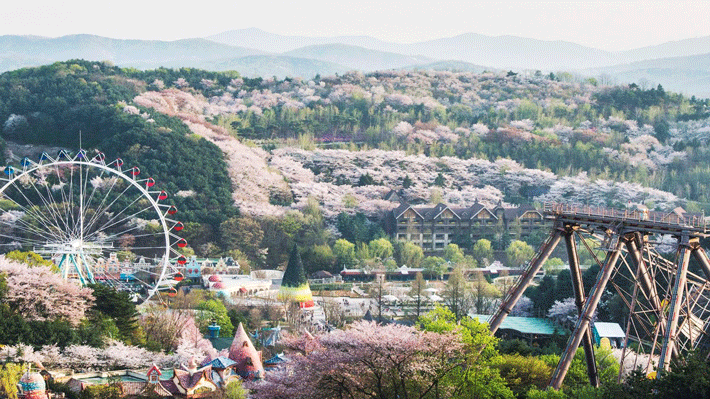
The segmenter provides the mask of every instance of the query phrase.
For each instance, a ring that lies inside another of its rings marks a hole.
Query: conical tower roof
[[[314,304],[311,291],[306,278],[302,261],[296,245],[294,245],[285,271],[283,277],[280,289],[278,294],[279,300],[297,302],[303,307],[312,307]]]
[[[370,310],[368,309],[365,315],[364,314],[363,320],[368,321],[374,321],[374,317],[372,315]]]
[[[260,352],[256,350],[244,328],[240,322],[229,350],[229,358],[236,363],[235,367],[238,374],[244,378],[253,379],[258,379],[264,377],[264,370]]]

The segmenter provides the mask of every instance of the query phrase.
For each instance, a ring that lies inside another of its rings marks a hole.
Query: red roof
[[[209,278],[209,282],[221,282],[222,280],[220,276],[216,275],[211,275]]]

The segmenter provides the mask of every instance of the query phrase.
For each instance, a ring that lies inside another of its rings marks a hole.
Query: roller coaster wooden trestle
[[[648,373],[656,361],[658,370],[668,370],[671,357],[692,349],[710,345],[710,262],[698,239],[709,236],[704,215],[691,215],[681,212],[664,213],[644,211],[615,210],[595,207],[545,204],[544,216],[554,222],[551,232],[490,320],[491,335],[495,333],[561,240],[565,240],[575,300],[579,315],[565,349],[549,384],[556,389],[560,388],[580,343],[584,349],[590,384],[596,387],[601,383],[594,355],[591,325],[597,307],[607,287],[612,287],[623,301],[629,312],[621,357],[620,378],[626,364],[631,363],[632,368],[643,367]],[[595,284],[587,294],[584,288],[577,243],[580,242],[600,268]],[[678,240],[675,263],[664,258],[656,252],[650,237],[657,237],[669,234]],[[697,260],[703,275],[693,274],[688,269],[691,254]],[[632,341],[635,345],[635,351],[626,349]]]

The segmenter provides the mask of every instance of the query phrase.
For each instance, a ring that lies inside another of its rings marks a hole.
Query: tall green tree
[[[493,250],[492,245],[490,240],[484,239],[478,239],[473,247],[472,256],[482,265],[487,266],[493,259]]]
[[[410,295],[414,298],[415,304],[415,312],[416,320],[418,320],[421,314],[422,305],[425,299],[425,289],[427,288],[427,284],[421,272],[417,272],[415,279],[411,284]]]
[[[333,253],[335,256],[340,267],[351,267],[356,264],[355,245],[347,240],[343,239],[338,239],[335,243],[333,247]]]
[[[518,240],[514,240],[505,250],[509,265],[512,267],[520,267],[526,262],[530,261],[534,254],[534,249],[529,245],[523,241]]]
[[[104,284],[93,284],[89,286],[92,289],[95,300],[92,309],[95,313],[90,317],[94,319],[100,319],[100,315],[104,315],[110,317],[119,331],[121,340],[131,344],[141,343],[138,334],[138,313],[135,305],[131,300],[129,293],[125,291],[119,291],[112,287]]]
[[[444,302],[457,319],[455,320],[460,320],[467,315],[471,305],[470,286],[463,273],[461,267],[455,267],[450,275],[442,295],[444,299]]]
[[[460,358],[455,358],[448,360],[453,363],[460,361],[463,366],[456,369],[446,382],[455,388],[451,394],[452,398],[476,399],[481,398],[504,399],[513,399],[514,395],[507,386],[506,382],[500,375],[500,371],[494,366],[503,359],[496,348],[498,339],[491,335],[487,325],[469,317],[465,317],[460,320],[448,308],[439,307],[422,315],[420,319],[421,324],[426,331],[441,332],[447,332],[456,331],[460,336],[466,349],[460,352]]]
[[[369,242],[369,247],[370,255],[380,259],[385,259],[392,256],[394,252],[394,248],[391,242],[386,238],[379,238]]]
[[[420,267],[421,263],[424,258],[424,254],[422,248],[415,244],[411,242],[401,242],[400,240],[397,244],[395,255],[398,261],[398,265],[406,265],[411,268],[416,268]]]
[[[444,249],[443,256],[444,259],[453,264],[463,263],[464,259],[464,254],[457,244],[452,243],[447,245]]]
[[[234,327],[228,314],[228,312],[223,302],[216,299],[208,299],[197,304],[197,320],[200,331],[207,334],[207,326],[215,322],[220,326],[220,333],[222,336],[229,337],[234,333]]]

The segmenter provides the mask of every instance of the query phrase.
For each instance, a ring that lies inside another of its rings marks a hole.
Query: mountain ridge
[[[311,37],[278,35],[254,28],[224,32],[204,38],[192,38],[170,41],[108,38],[94,35],[80,34],[51,38],[30,35],[18,36],[10,35],[0,36],[0,72],[75,59],[110,61],[116,65],[141,69],[190,67],[217,71],[234,70],[246,76],[294,76],[310,78],[318,74],[327,75],[353,70],[365,72],[404,68],[464,70],[499,70],[503,69],[551,72],[565,71],[587,76],[609,75],[612,81],[630,83],[642,80],[654,85],[659,84],[690,95],[710,96],[710,90],[706,89],[710,76],[704,65],[704,54],[710,54],[710,36],[687,39],[624,51],[611,52],[562,40],[550,41],[507,35],[493,36],[471,33],[412,43],[393,43],[366,36]]]

